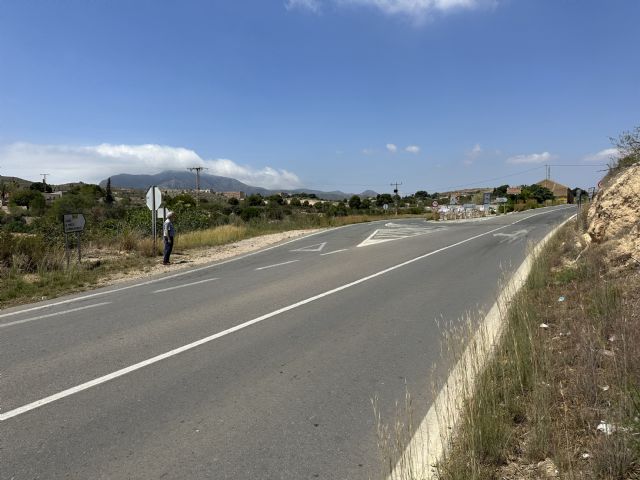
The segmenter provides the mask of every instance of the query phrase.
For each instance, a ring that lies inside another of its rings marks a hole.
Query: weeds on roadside
[[[406,479],[438,478],[443,480],[482,479],[535,479],[556,474],[565,479],[640,479],[640,352],[640,278],[637,274],[624,278],[604,278],[603,257],[595,246],[585,251],[580,242],[580,230],[572,224],[561,229],[542,251],[533,265],[524,287],[511,301],[505,314],[505,326],[488,363],[481,361],[484,351],[465,368],[475,379],[471,386],[463,390],[468,399],[460,406],[461,417],[455,435],[435,473],[424,470],[393,478]],[[473,322],[469,322],[468,332],[456,331],[447,337],[445,348],[458,362],[461,357],[460,343],[472,337]],[[456,404],[441,409],[439,416],[441,430],[449,425]],[[394,434],[398,429],[386,429],[387,435]],[[430,452],[418,452],[428,456]]]

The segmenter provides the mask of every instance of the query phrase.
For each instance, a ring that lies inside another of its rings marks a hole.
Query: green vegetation
[[[505,331],[492,359],[477,380],[474,395],[465,403],[462,422],[451,449],[439,469],[439,479],[545,478],[544,468],[558,469],[560,478],[571,479],[595,478],[608,479],[639,478],[640,440],[637,435],[640,412],[640,330],[628,320],[635,317],[639,305],[638,278],[603,278],[606,268],[596,247],[581,255],[575,223],[562,230],[537,259],[525,286],[510,304]],[[609,428],[609,434],[597,429]]]

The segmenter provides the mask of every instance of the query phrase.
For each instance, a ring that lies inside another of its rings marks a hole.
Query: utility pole
[[[51,174],[46,173],[42,173],[40,174],[43,178],[42,182],[44,187],[44,191],[46,192],[46,185],[47,187],[46,178]]]
[[[546,176],[546,180],[549,181],[550,179],[551,169],[551,165],[545,164]]]
[[[398,215],[398,202],[399,194],[398,186],[403,184],[401,183],[403,182],[395,182],[390,184],[390,186],[395,187],[393,191],[395,196],[394,197],[394,201],[396,209],[396,215]]]
[[[196,200],[197,206],[199,206],[200,186],[200,172],[203,170],[208,170],[208,168],[202,167],[191,167],[187,169],[196,172]]]

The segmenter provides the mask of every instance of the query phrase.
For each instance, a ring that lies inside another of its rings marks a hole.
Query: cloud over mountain
[[[257,168],[238,164],[228,159],[204,159],[193,150],[186,148],[152,144],[134,145],[126,145],[102,144],[90,146],[55,145],[43,145],[27,143],[16,143],[0,147],[0,163],[3,167],[3,174],[38,179],[41,173],[49,173],[51,183],[56,184],[80,181],[96,183],[112,175],[121,173],[140,174],[153,174],[165,170],[177,170],[200,166],[206,168],[210,174],[234,178],[248,184],[268,188],[296,188],[301,186],[301,182],[297,175],[289,171],[268,166]]]

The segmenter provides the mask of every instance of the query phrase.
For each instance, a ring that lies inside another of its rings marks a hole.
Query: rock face
[[[607,258],[620,266],[633,262],[640,262],[640,164],[636,164],[622,171],[609,182],[597,195],[588,212],[588,233],[593,242],[607,245]]]

